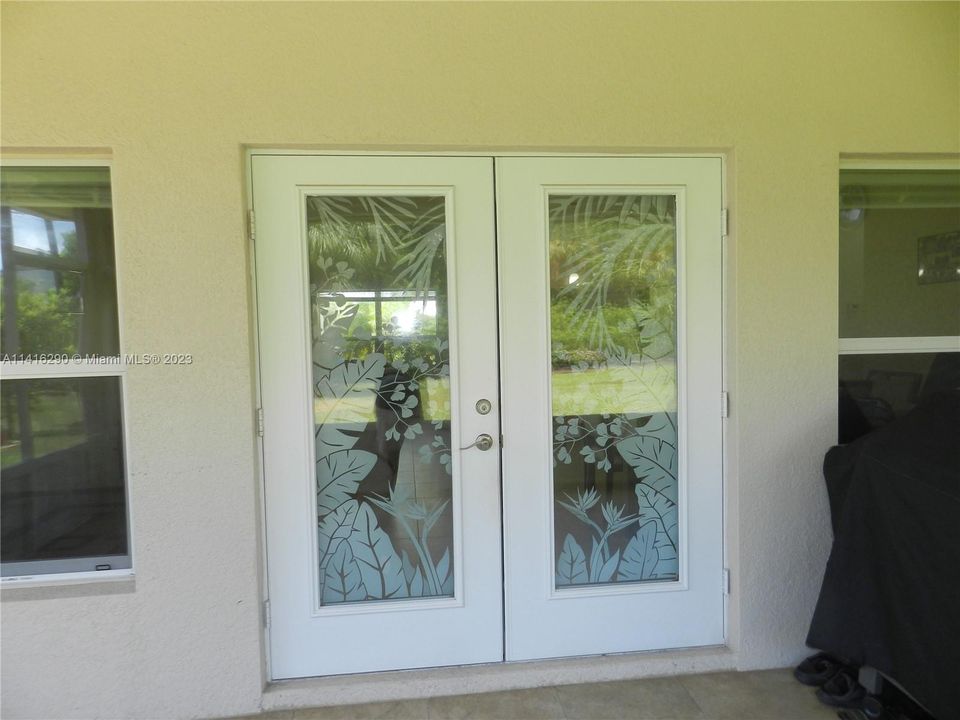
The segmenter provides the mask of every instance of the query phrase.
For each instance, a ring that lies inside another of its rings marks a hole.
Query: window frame
[[[14,574],[0,576],[0,586],[15,586],[52,585],[124,580],[135,576],[135,554],[133,524],[133,504],[131,500],[131,471],[129,437],[127,422],[129,416],[128,399],[128,369],[125,342],[119,223],[117,221],[115,175],[111,158],[100,155],[77,157],[51,155],[43,157],[25,156],[6,156],[0,159],[0,167],[105,167],[109,171],[111,215],[116,294],[118,353],[108,361],[84,359],[64,364],[46,364],[35,362],[0,360],[0,376],[4,380],[40,380],[62,378],[115,377],[119,382],[121,438],[127,551],[125,555],[98,556],[2,563],[3,571],[13,570]],[[92,567],[99,564],[114,564],[122,557],[128,567],[97,570]]]
[[[929,336],[870,337],[842,338],[838,332],[838,356],[858,354],[912,354],[936,352],[960,352],[960,335]],[[848,170],[957,170],[960,166],[960,157],[946,157],[926,159],[875,159],[841,158],[838,169],[837,180],[839,189],[841,172]],[[838,263],[838,292],[842,280]],[[839,249],[839,235],[837,245]]]
[[[960,335],[923,336],[857,337],[844,338],[840,336],[838,321],[837,368],[838,374],[838,388],[841,361],[844,356],[861,355],[912,355],[936,353],[960,353]],[[921,159],[892,158],[880,159],[841,157],[837,174],[838,202],[839,206],[842,172],[850,170],[906,171],[943,170],[960,170],[960,156],[943,156]],[[843,279],[839,263],[840,255],[840,239],[838,226],[837,247],[838,252],[837,281],[838,301],[836,305],[839,322],[840,309],[839,296]],[[838,421],[839,440],[844,436]]]

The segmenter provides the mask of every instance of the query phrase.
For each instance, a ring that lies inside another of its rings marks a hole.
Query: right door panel
[[[498,226],[501,310],[506,631],[506,657],[512,660],[722,644],[724,639],[722,578],[721,273],[721,162],[719,158],[506,158],[497,160]]]

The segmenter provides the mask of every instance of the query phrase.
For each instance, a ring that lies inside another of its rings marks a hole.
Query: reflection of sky
[[[421,316],[432,317],[436,317],[437,312],[436,301],[432,300],[417,302],[410,302],[406,307],[394,312],[391,318],[400,334],[407,335],[413,334],[418,328],[419,323]]]
[[[17,248],[27,250],[50,254],[50,243],[44,218],[34,215],[12,210],[11,215],[14,244]],[[75,233],[75,222],[62,220],[52,220],[52,226],[58,254],[63,253],[67,235]]]
[[[383,309],[384,319],[390,324],[386,329],[389,335],[400,336],[420,334],[426,330],[430,334],[436,334],[435,323],[430,330],[422,327],[426,318],[435,319],[437,315],[437,292],[432,290],[423,293],[409,290],[387,290],[383,291],[351,290],[334,294],[358,303],[378,301]]]
[[[51,254],[49,237],[47,233],[46,221],[43,217],[20,211],[11,210],[11,216],[13,243],[17,249],[40,254]],[[56,253],[61,255],[65,253],[67,237],[75,235],[76,231],[76,222],[65,220],[54,220],[51,222],[56,248]],[[0,269],[2,269],[2,259],[0,259]]]

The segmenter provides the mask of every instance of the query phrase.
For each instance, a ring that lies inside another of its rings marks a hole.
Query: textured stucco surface
[[[728,424],[728,532],[735,587],[730,610],[731,642],[739,668],[782,666],[799,658],[829,543],[826,499],[818,469],[834,436],[837,314],[837,172],[840,153],[954,153],[960,150],[960,17],[957,3],[652,4],[78,3],[2,3],[2,142],[6,149],[109,148],[113,161],[125,351],[192,353],[191,367],[130,369],[128,423],[137,580],[109,587],[5,591],[2,609],[3,717],[191,717],[242,714],[260,707],[263,680],[259,614],[259,511],[253,435],[253,372],[248,250],[244,238],[243,145],[576,150],[721,150],[730,153],[728,184],[734,235],[730,238],[728,360],[734,413]]]

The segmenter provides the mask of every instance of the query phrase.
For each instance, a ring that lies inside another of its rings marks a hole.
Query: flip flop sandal
[[[814,687],[820,687],[840,671],[845,666],[840,661],[826,653],[821,652],[807,658],[800,663],[794,670],[794,676],[802,684]]]
[[[817,698],[823,703],[832,707],[858,709],[862,707],[866,691],[848,671],[841,670],[816,691]]]

